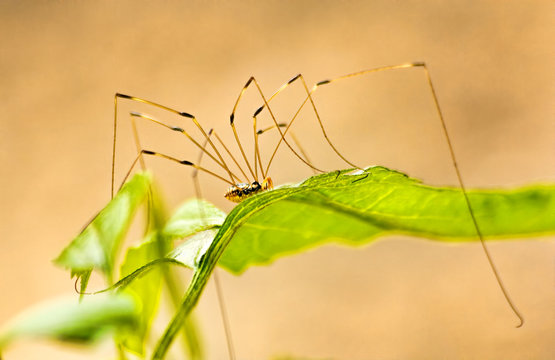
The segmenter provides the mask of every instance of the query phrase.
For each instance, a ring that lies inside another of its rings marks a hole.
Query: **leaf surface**
[[[65,341],[85,343],[93,341],[108,332],[118,329],[127,329],[135,325],[138,309],[133,298],[128,296],[100,295],[92,297],[87,297],[81,301],[74,297],[70,298],[53,300],[36,306],[22,313],[11,321],[0,334],[0,348],[4,347],[13,340],[24,337],[41,337]]]
[[[199,232],[219,226],[225,221],[226,215],[224,212],[205,200],[192,199],[183,203],[176,211],[164,226],[163,235],[173,240],[177,239],[181,239]]]
[[[298,252],[327,243],[339,243],[351,246],[365,245],[381,235],[400,234],[427,238],[445,242],[478,240],[463,194],[459,188],[428,186],[399,172],[380,167],[368,168],[365,174],[352,175],[347,172],[325,174],[313,177],[297,186],[277,189],[248,200],[238,206],[237,210],[243,213],[241,220],[229,225],[236,233],[220,259],[219,264],[234,273],[241,273],[250,266],[267,264],[282,256]],[[467,192],[481,231],[486,238],[505,238],[546,234],[555,232],[555,186],[536,186],[510,190],[472,190]]]
[[[130,225],[136,210],[148,193],[151,177],[146,173],[139,173],[126,183],[114,198],[94,218],[74,240],[68,245],[54,261],[57,265],[71,269],[73,275],[88,277],[92,269],[98,269],[104,272],[110,278],[113,272],[115,258],[120,244]],[[82,283],[81,292],[86,287]]]

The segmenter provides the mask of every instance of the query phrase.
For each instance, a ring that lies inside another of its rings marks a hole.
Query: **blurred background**
[[[66,272],[50,262],[110,198],[114,92],[119,92],[149,99],[195,115],[206,129],[214,128],[232,149],[236,149],[228,123],[235,99],[251,74],[257,78],[266,96],[300,72],[309,84],[360,70],[424,60],[429,66],[465,181],[469,187],[507,187],[555,180],[554,153],[554,66],[555,9],[552,1],[366,1],[98,1],[94,2],[44,1],[1,1],[0,6],[0,109],[0,159],[2,163],[0,221],[0,324],[38,301],[73,292],[73,283]],[[478,244],[446,246],[422,239],[391,237],[359,249],[329,246],[277,261],[272,266],[252,268],[238,278],[220,270],[238,359],[266,359],[283,354],[330,359],[431,359],[460,358],[549,359],[555,352],[554,237],[521,242],[516,239],[488,243],[495,261],[513,299],[527,320],[523,328],[515,329],[517,321],[506,304]],[[395,168],[433,184],[455,185],[456,180],[422,68],[381,72],[324,86],[314,96],[330,138],[345,156],[361,166],[379,164]],[[40,341],[20,341],[3,354],[8,359],[76,359],[110,358],[115,351],[109,341],[92,350]],[[128,112],[140,111],[195,133],[180,117],[123,99],[119,106],[116,182],[120,182],[135,155]],[[305,108],[293,130],[316,166],[326,170],[348,167],[325,144],[311,108]],[[225,339],[213,284],[209,284],[197,312],[208,359],[226,359]],[[194,195],[189,169],[158,159],[145,159],[163,189],[169,208]],[[199,152],[182,135],[138,121],[143,147],[195,162]],[[269,172],[276,184],[300,181],[313,173],[282,146]],[[241,138],[252,158],[252,113],[262,103],[254,88],[245,94],[236,117]],[[278,121],[288,121],[304,98],[302,87],[297,83],[271,102]],[[201,175],[203,196],[229,212],[231,205],[222,196],[229,185]],[[269,132],[260,139],[266,162],[275,145],[276,135]],[[270,121],[265,111],[260,118],[262,128]],[[202,164],[222,172],[205,158]]]

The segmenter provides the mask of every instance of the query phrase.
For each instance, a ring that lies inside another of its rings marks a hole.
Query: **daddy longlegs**
[[[327,134],[313,98],[314,92],[325,85],[347,79],[382,71],[415,68],[421,69],[424,73],[449,151],[452,165],[457,177],[458,184],[464,197],[472,223],[492,271],[508,305],[519,320],[517,327],[522,327],[524,320],[511,299],[501,279],[485,241],[473,211],[456,159],[454,151],[429,70],[424,62],[415,62],[398,65],[387,66],[369,69],[318,82],[310,89],[301,73],[297,75],[277,89],[270,97],[266,98],[254,76],[249,78],[239,94],[232,111],[229,122],[242,158],[248,170],[244,171],[239,162],[215,131],[211,128],[207,133],[192,114],[180,111],[143,98],[116,93],[114,99],[114,122],[112,168],[111,196],[114,197],[114,180],[116,157],[116,141],[118,117],[118,100],[125,99],[146,104],[180,116],[192,122],[202,135],[205,143],[201,144],[182,128],[162,122],[148,115],[136,112],[130,112],[133,133],[138,154],[124,178],[122,185],[138,162],[145,169],[143,155],[147,155],[159,157],[194,168],[193,175],[197,197],[200,197],[197,174],[201,171],[221,180],[231,186],[224,195],[230,201],[239,202],[261,192],[271,190],[273,186],[272,179],[268,176],[270,167],[280,145],[284,143],[296,157],[315,172],[324,172],[314,166],[290,129],[305,105],[309,102],[318,122],[323,135],[331,149],[346,163],[353,168],[362,169],[343,156],[330,140]],[[154,151],[142,149],[134,118],[141,118],[185,135],[200,151],[200,155],[196,163],[186,160],[182,160]],[[235,112],[246,90],[253,84],[262,100],[262,105],[253,113],[253,128],[254,154],[252,163],[249,161],[239,138],[235,124]],[[269,104],[278,94],[293,84],[300,82],[307,95],[289,122],[279,124]],[[280,138],[265,167],[261,158],[258,137],[269,130],[277,130]],[[230,331],[216,270],[214,276],[227,339],[230,358],[234,358]],[[203,155],[208,156],[227,174],[223,176],[199,165]],[[273,121],[273,126],[263,129],[257,129],[257,117],[265,108]],[[241,177],[232,172],[214,142],[214,137],[240,171]],[[288,133],[299,150],[297,152],[286,138]]]

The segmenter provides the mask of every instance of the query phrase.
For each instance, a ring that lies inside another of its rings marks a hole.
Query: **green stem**
[[[198,360],[203,358],[201,342],[199,334],[197,330],[196,322],[192,316],[189,316],[185,321],[182,328],[183,338],[183,345],[185,349],[187,349],[189,359],[194,360]],[[162,271],[164,275],[164,279],[174,308],[177,312],[179,308],[181,297],[181,292],[179,291],[175,277],[169,266],[164,266],[167,268]]]
[[[252,202],[256,202],[256,208],[259,210],[290,195],[289,193],[285,193],[280,196],[269,196],[271,197],[258,196],[254,198],[248,199],[235,208],[227,217],[224,223],[200,262],[194,274],[178,311],[166,329],[164,334],[156,346],[152,359],[157,360],[163,359],[175,337],[183,325],[191,311],[196,305],[212,273],[220,258],[236,231],[240,228],[243,223],[247,221],[254,212],[247,204]],[[300,191],[303,189],[298,189],[295,191]]]

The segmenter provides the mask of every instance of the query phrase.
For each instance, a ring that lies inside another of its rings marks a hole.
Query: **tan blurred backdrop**
[[[239,91],[251,74],[256,76],[267,95],[301,71],[310,84],[358,70],[413,61],[428,62],[465,179],[469,186],[495,187],[554,180],[554,67],[555,9],[552,1],[181,1],[145,2],[1,1],[0,6],[0,159],[2,164],[0,222],[0,323],[40,300],[72,292],[73,285],[66,272],[53,266],[51,260],[78,232],[83,224],[109,200],[110,170],[114,92],[140,96],[195,114],[206,128],[215,127],[230,144],[229,115]],[[491,251],[510,292],[527,321],[522,329],[514,329],[517,322],[504,301],[478,244],[447,246],[420,239],[389,238],[360,249],[329,246],[281,260],[269,267],[252,268],[238,278],[221,271],[237,355],[241,359],[267,359],[280,354],[339,359],[548,359],[555,355],[554,238],[522,242],[515,240],[490,242]],[[325,86],[315,97],[333,142],[350,158],[360,165],[384,164],[437,184],[456,183],[423,73],[418,68],[381,73]],[[109,359],[114,350],[108,341],[93,351],[46,342],[21,341],[4,353],[5,359]],[[226,347],[213,284],[209,286],[197,310],[208,359],[226,359]],[[172,207],[193,194],[189,170],[157,159],[147,159]],[[175,125],[183,120],[139,104],[121,101],[117,172],[119,180],[131,161],[134,149],[127,112],[135,110],[149,113]],[[344,167],[324,143],[311,113],[304,110],[296,133],[317,165],[328,170]],[[198,153],[176,134],[140,123],[144,147],[195,161]],[[299,181],[312,173],[283,148],[270,174],[277,183]],[[275,101],[276,113],[282,121],[292,114],[303,95],[300,87],[292,88]],[[261,101],[252,90],[241,104],[237,120],[248,144],[251,116]],[[228,185],[204,177],[202,191],[210,200],[229,210],[222,195]],[[272,150],[272,134],[262,140],[265,154]]]

